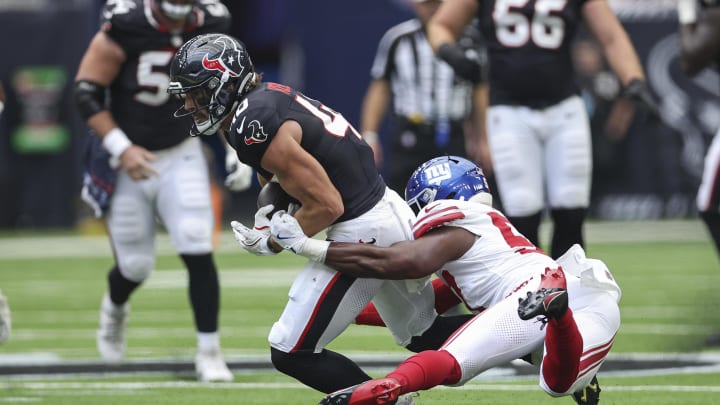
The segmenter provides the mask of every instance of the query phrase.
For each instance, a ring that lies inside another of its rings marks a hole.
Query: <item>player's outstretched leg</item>
[[[525,299],[519,299],[518,314],[521,319],[528,320],[540,316],[544,316],[544,323],[549,319],[558,319],[564,315],[568,307],[568,298],[566,280],[563,272],[560,268],[554,269],[546,268],[545,274],[541,275],[541,282],[537,291],[533,292],[528,292]]]

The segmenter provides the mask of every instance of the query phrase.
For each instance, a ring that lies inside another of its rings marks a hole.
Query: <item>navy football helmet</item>
[[[244,44],[230,35],[212,33],[196,36],[184,44],[175,54],[170,67],[170,77],[171,81],[167,90],[169,93],[193,100],[189,110],[187,102],[175,112],[174,117],[192,116],[194,121],[191,131],[192,136],[214,134],[219,130],[225,118],[233,112],[239,101],[255,84],[256,75],[253,64]]]
[[[467,159],[456,156],[442,156],[429,160],[418,167],[410,177],[405,190],[405,200],[417,214],[421,209],[431,202],[442,199],[469,200],[477,201],[492,206],[492,197],[485,177],[481,168]]]

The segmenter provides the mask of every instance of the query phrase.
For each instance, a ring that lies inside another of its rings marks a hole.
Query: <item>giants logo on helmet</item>
[[[444,180],[450,179],[452,175],[449,163],[443,163],[441,164],[435,165],[425,169],[425,175],[429,184],[433,184],[438,185]]]
[[[223,37],[220,37],[214,42],[221,43],[224,48],[218,57],[214,59],[209,59],[207,54],[203,56],[202,64],[205,69],[210,70],[216,70],[227,74],[231,77],[239,77],[243,70],[236,72],[227,66],[230,65],[237,61],[241,61],[243,50],[238,48],[234,41],[230,41]],[[233,50],[227,50],[230,46]]]

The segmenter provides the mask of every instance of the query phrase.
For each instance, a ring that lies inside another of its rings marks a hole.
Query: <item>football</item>
[[[291,196],[276,182],[269,182],[261,188],[257,198],[257,207],[259,208],[270,204],[274,205],[273,211],[267,215],[270,219],[274,213],[281,210],[285,210],[291,214],[299,208],[300,204],[298,200]],[[294,206],[290,207],[292,203]]]

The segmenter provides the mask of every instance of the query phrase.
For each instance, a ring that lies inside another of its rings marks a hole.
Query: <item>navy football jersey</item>
[[[582,22],[581,9],[588,0],[534,0],[524,1],[500,0],[478,0],[480,5],[478,15],[488,48],[489,70],[490,105],[521,105],[538,108],[554,104],[574,94],[578,94],[579,90],[573,79],[575,75],[571,57],[570,46],[579,26]]]
[[[111,38],[123,48],[127,58],[114,82],[110,85],[111,95],[110,109],[119,126],[133,142],[150,150],[164,149],[180,143],[188,137],[191,122],[187,119],[176,119],[172,116],[179,104],[166,92],[169,82],[169,66],[176,51],[184,42],[199,34],[213,32],[227,32],[230,24],[230,15],[226,7],[217,0],[204,0],[198,3],[189,19],[189,23],[182,32],[171,32],[154,18],[150,8],[150,0],[118,0],[109,2],[104,6],[101,16],[101,29]]]
[[[369,146],[343,116],[316,100],[310,98],[287,86],[275,83],[262,83],[241,101],[236,111],[228,136],[228,141],[237,152],[241,161],[257,169],[263,176],[270,178],[273,174],[261,167],[260,163],[270,143],[283,123],[289,120],[297,122],[302,129],[302,137],[301,146],[323,166],[333,184],[341,194],[345,210],[337,222],[348,220],[359,216],[374,207],[384,194],[385,184],[376,168],[372,150]]]

